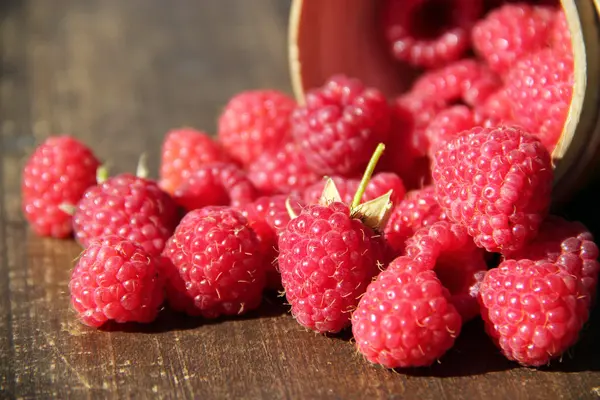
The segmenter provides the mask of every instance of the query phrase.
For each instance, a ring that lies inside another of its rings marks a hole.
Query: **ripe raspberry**
[[[352,330],[358,349],[370,362],[380,364],[388,368],[429,366],[453,345],[456,337],[460,334],[462,321],[460,315],[450,301],[450,295],[444,288],[433,270],[415,267],[417,262],[408,257],[399,257],[369,285],[352,316]]]
[[[247,219],[238,211],[230,207],[218,206],[210,206],[200,209],[191,211],[184,217],[165,247],[163,254],[170,262],[165,270],[168,301],[172,308],[194,316],[200,315],[206,318],[215,318],[222,315],[240,315],[256,308],[260,305],[265,284],[265,269],[256,234],[248,225]]]
[[[137,244],[117,236],[106,236],[99,239],[94,239],[82,253],[73,271],[69,286],[72,304],[84,324],[97,328],[111,319],[119,323],[131,322],[148,323],[156,318],[164,297],[163,282],[159,277],[161,258],[153,256]]]
[[[486,128],[476,127],[442,146],[435,156],[433,167],[433,173],[438,199],[448,218],[467,227],[477,246],[482,247],[491,252],[509,253],[517,250],[535,236],[541,223],[547,214],[550,202],[553,176],[550,155],[538,140],[517,127],[500,126],[495,128]]]
[[[448,108],[438,113],[425,130],[425,135],[430,143],[430,151],[433,155],[437,147],[454,138],[460,133],[476,126],[473,112],[469,107],[462,105],[457,105]]]
[[[487,63],[491,69],[501,74],[506,73],[510,67],[523,56],[541,49],[547,44],[547,40],[554,17],[554,7],[531,5],[523,3],[518,4],[506,4],[492,11],[475,25],[472,32],[472,39],[475,50]]]
[[[218,136],[225,149],[233,159],[245,165],[249,165],[265,151],[274,150],[290,139],[290,116],[296,105],[295,101],[283,93],[273,90],[252,90],[239,93],[230,99],[218,121]]]
[[[573,69],[573,59],[550,49],[545,49],[522,59],[507,75],[507,97],[511,101],[515,122],[539,137],[543,144],[552,152],[562,132],[571,101],[574,80]]]
[[[572,45],[571,36],[566,16],[563,9],[559,8],[555,13],[555,17],[550,34],[550,43],[553,49],[554,49],[560,54],[567,55],[572,57]]]
[[[110,178],[89,188],[77,204],[73,219],[73,224],[76,238],[83,247],[87,247],[91,240],[109,235],[117,235],[133,242],[140,244],[145,251],[152,255],[157,255],[161,253],[166,241],[172,233],[178,221],[176,205],[170,196],[161,190],[156,183],[147,179],[125,173]]]
[[[526,260],[505,260],[499,267],[488,271],[480,287],[481,313],[485,323],[486,331],[507,358],[526,366],[540,366],[561,355],[577,341],[579,331],[588,318],[588,311],[585,298],[582,294],[582,288],[576,277],[554,264],[546,262],[537,263]]]
[[[289,197],[289,203],[293,208],[297,215],[300,213],[304,205],[303,201],[297,196],[280,195],[260,197],[253,202],[243,207],[241,211],[248,221],[248,225],[254,230],[260,243],[260,246],[266,268],[267,288],[277,290],[282,289],[281,278],[278,268],[278,236],[280,231],[286,227],[291,218],[286,208],[286,202]]]
[[[415,66],[428,68],[440,66],[459,59],[468,50],[470,43],[469,31],[482,13],[482,0],[387,0],[382,7],[382,25],[393,56],[397,59]]]
[[[535,239],[519,251],[509,255],[509,259],[529,259],[535,261],[551,262],[561,267],[566,271],[580,279],[586,296],[590,303],[595,298],[600,266],[597,259],[599,254],[598,248],[594,241],[593,236],[584,225],[578,222],[570,222],[556,216],[548,216],[540,227],[539,232]]]
[[[245,172],[236,165],[231,163],[209,163],[201,166],[186,179],[179,188],[176,189],[173,196],[177,203],[188,211],[211,205],[229,205],[236,207],[252,201],[257,197],[257,192]]]
[[[372,153],[379,142],[385,142],[390,128],[391,112],[386,99],[380,91],[372,88],[367,88],[358,80],[339,75],[331,78],[321,87],[308,92],[305,99],[306,105],[295,110],[292,117],[292,134],[312,169],[319,174],[353,176],[365,167]]]
[[[36,148],[25,164],[21,180],[22,208],[25,218],[37,235],[64,238],[72,234],[72,217],[60,209],[60,205],[65,203],[72,204],[78,202],[87,188],[95,184],[96,180],[96,170],[100,163],[90,149],[74,138],[67,135],[62,135],[48,138]]]
[[[299,149],[294,143],[287,143],[284,147],[275,151],[265,153],[259,157],[249,166],[248,175],[254,186],[264,193],[270,194],[285,193],[300,191],[318,180],[319,176],[312,171],[307,162],[304,156]]]
[[[171,194],[195,171],[205,164],[215,162],[223,162],[228,160],[220,145],[205,133],[191,128],[174,129],[167,133],[162,146],[162,150],[159,186],[165,191]]]
[[[396,256],[402,255],[404,252],[406,240],[413,236],[417,230],[431,225],[437,222],[446,220],[446,216],[439,204],[435,192],[435,187],[431,185],[418,190],[408,192],[405,197],[394,209],[385,228],[385,234],[386,240],[391,247]]]
[[[492,94],[481,104],[476,107],[475,114],[481,115],[484,118],[489,118],[497,120],[497,122],[507,124],[513,122],[512,106],[511,101],[507,95],[506,89],[503,87]]]
[[[360,201],[365,202],[371,200],[383,195],[392,189],[393,191],[391,199],[393,204],[399,203],[404,197],[406,191],[402,181],[396,174],[387,172],[380,172],[372,177],[368,183]],[[351,204],[355,194],[359,187],[360,183],[360,179],[350,179],[337,176],[332,178],[341,196],[342,201],[346,204]],[[305,190],[303,196],[305,204],[314,204],[318,202],[325,185],[325,179],[312,185]]]

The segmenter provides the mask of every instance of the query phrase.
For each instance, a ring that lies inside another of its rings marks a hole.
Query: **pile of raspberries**
[[[481,316],[488,335],[507,358],[526,366],[542,366],[559,357],[576,342],[595,301],[598,272],[598,248],[586,226],[549,214],[553,179],[551,153],[562,131],[572,94],[573,64],[570,37],[564,14],[556,4],[469,0],[388,0],[382,9],[382,29],[395,59],[422,71],[409,91],[392,100],[353,77],[337,75],[307,93],[301,104],[277,90],[249,90],[235,95],[222,110],[216,137],[192,128],[173,129],[163,139],[159,179],[151,180],[142,161],[137,172],[111,176],[91,149],[70,135],[50,136],[28,159],[21,178],[24,216],[37,235],[59,238],[74,237],[84,249],[73,270],[69,286],[72,306],[83,324],[98,328],[109,321],[150,323],[167,303],[172,310],[205,319],[244,314],[260,306],[265,289],[283,293],[297,322],[311,331],[332,335],[351,328],[358,350],[368,361],[390,368],[429,366],[453,346],[464,323]]]

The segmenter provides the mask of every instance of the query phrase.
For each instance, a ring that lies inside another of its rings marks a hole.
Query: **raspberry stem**
[[[147,155],[146,153],[142,153],[139,158],[137,167],[136,172],[136,176],[139,178],[148,178],[149,174],[149,171],[147,167]]]
[[[99,166],[96,172],[96,180],[97,184],[103,183],[104,182],[108,179],[109,175],[109,173],[108,169],[106,165]]]
[[[379,143],[372,156],[367,166],[358,188],[356,192],[352,202],[351,209],[356,208],[360,203],[363,195],[374,171],[377,164],[385,149],[385,145],[383,143]]]

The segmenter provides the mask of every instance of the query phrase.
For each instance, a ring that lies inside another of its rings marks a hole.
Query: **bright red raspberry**
[[[238,207],[254,200],[257,196],[257,192],[255,188],[245,172],[236,165],[231,163],[224,163],[219,162],[202,165],[185,180],[180,187],[175,190],[173,196],[176,202],[188,211],[211,205],[217,205],[221,206],[230,205],[234,207]]]
[[[87,247],[91,240],[108,235],[117,235],[133,242],[140,244],[145,251],[152,255],[157,255],[161,253],[166,241],[171,235],[178,221],[178,213],[176,204],[168,194],[162,191],[154,181],[124,173],[110,178],[89,188],[77,204],[73,218],[73,222],[76,239],[83,247]]]
[[[361,198],[361,202],[372,200],[387,193],[388,191],[393,190],[391,199],[393,204],[396,204],[402,200],[406,192],[401,178],[393,173],[385,172],[381,172],[376,174],[370,179],[364,192]],[[332,178],[344,203],[350,205],[360,185],[360,179],[345,178],[336,176]],[[323,180],[310,186],[304,192],[303,197],[305,204],[314,204],[318,202],[323,191],[326,181]]]
[[[438,113],[425,130],[425,135],[430,143],[430,151],[433,155],[437,148],[448,140],[455,138],[460,133],[476,126],[473,110],[468,107],[463,105],[457,105],[448,108]]]
[[[537,234],[538,229],[548,212],[551,197],[553,170],[549,153],[538,140],[518,127],[499,126],[494,128],[486,128],[476,127],[441,146],[435,156],[433,167],[433,173],[438,199],[448,218],[467,227],[477,246],[482,247],[491,252],[510,253],[522,247]]]
[[[397,257],[404,253],[405,245],[406,240],[413,236],[417,230],[431,225],[437,222],[446,220],[446,216],[438,202],[433,184],[421,189],[408,192],[403,200],[395,206],[385,227],[385,234],[386,240]]]
[[[350,325],[350,314],[358,303],[358,299],[364,292],[374,276],[379,272],[379,267],[383,262],[383,245],[380,235],[365,225],[358,219],[351,217],[349,208],[346,204],[334,202],[327,206],[315,204],[305,207],[297,218],[292,219],[279,236],[279,265],[284,289],[294,317],[304,327],[322,333],[336,333]]]
[[[132,322],[147,323],[154,320],[164,299],[163,282],[159,276],[161,259],[149,253],[137,244],[117,236],[107,236],[91,241],[88,247],[82,252],[73,271],[69,286],[72,304],[84,324],[98,328],[110,319],[119,323]]]
[[[62,204],[75,204],[80,200],[86,189],[96,183],[96,170],[100,164],[98,160],[91,150],[78,140],[68,135],[62,135],[48,138],[36,148],[25,164],[21,180],[22,208],[25,218],[37,235],[64,238],[69,236],[72,232],[72,217],[59,208]]]
[[[265,89],[245,91],[240,93],[231,98],[218,120],[218,138],[229,155],[236,161],[247,166],[266,151],[277,149],[283,143],[290,140],[290,116],[296,105],[295,101],[285,94],[275,90]]]
[[[501,74],[506,73],[521,57],[541,49],[548,44],[548,38],[554,17],[554,7],[531,5],[524,3],[517,4],[506,4],[490,12],[474,26],[472,33],[472,39],[475,50],[487,63],[491,69]]]
[[[508,74],[506,88],[507,96],[511,103],[515,122],[537,136],[551,153],[561,135],[571,101],[574,81],[573,68],[573,59],[550,49],[545,49],[522,59],[516,65]]]
[[[558,53],[572,57],[572,41],[570,31],[564,10],[559,8],[555,13],[555,17],[550,34],[550,43],[553,49],[555,49]]]
[[[256,188],[263,193],[270,194],[287,193],[301,191],[319,179],[319,175],[315,174],[309,166],[304,156],[296,144],[292,142],[286,144],[283,148],[270,152],[265,153],[257,158],[248,168],[248,176]]]
[[[382,23],[385,35],[390,47],[391,52],[395,58],[415,66],[428,68],[437,67],[459,59],[468,49],[470,45],[470,30],[482,13],[482,0],[387,0],[382,6]]]
[[[526,366],[541,366],[560,356],[577,341],[579,332],[588,318],[588,310],[583,289],[577,277],[564,270],[559,266],[548,262],[538,262],[525,260],[505,260],[499,267],[488,271],[480,287],[481,314],[485,323],[486,331],[507,358]]]
[[[186,214],[165,247],[163,254],[170,262],[165,269],[167,296],[169,303],[174,310],[183,312],[194,316],[198,315],[208,318],[215,318],[222,315],[240,315],[257,308],[261,304],[263,290],[265,286],[265,267],[256,234],[248,225],[246,218],[238,211],[230,207],[218,206],[210,206],[202,209],[194,210]]]
[[[507,95],[506,89],[503,87],[492,94],[481,104],[477,105],[475,109],[475,114],[487,118],[495,119],[499,123],[510,123],[513,121],[512,106],[511,101]]]
[[[584,225],[579,222],[573,222],[567,221],[557,216],[548,216],[540,227],[538,235],[522,249],[508,256],[511,259],[529,259],[535,261],[544,261],[553,263],[561,267],[566,271],[580,279],[587,298],[591,303],[595,298],[600,266],[598,262],[599,251],[592,235]]]
[[[322,87],[309,91],[305,97],[305,104],[294,111],[292,119],[292,132],[295,140],[304,154],[310,166],[317,174],[352,176],[360,172],[367,164],[378,143],[385,142],[389,132],[391,121],[391,110],[384,95],[378,90],[365,87],[359,80],[340,75],[331,77]]]
[[[224,162],[228,159],[220,145],[204,132],[190,128],[174,129],[167,133],[162,146],[162,150],[159,186],[165,191],[171,194],[195,171],[205,164],[215,162]]]
[[[460,334],[462,322],[459,314],[451,302],[449,293],[443,286],[433,270],[416,268],[418,262],[408,257],[398,257],[369,285],[352,316],[352,330],[358,349],[370,362],[383,365],[388,368],[429,366],[443,355],[454,344],[456,337]]]

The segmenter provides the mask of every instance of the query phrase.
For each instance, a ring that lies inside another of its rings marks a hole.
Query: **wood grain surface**
[[[276,296],[266,296],[262,309],[243,318],[209,322],[164,312],[151,326],[109,326],[100,332],[78,324],[69,306],[67,287],[72,262],[81,250],[73,241],[41,239],[30,233],[20,213],[19,182],[23,161],[35,144],[50,134],[71,133],[95,148],[99,156],[110,161],[114,172],[133,171],[140,152],[148,153],[155,176],[161,138],[169,128],[188,124],[214,133],[217,114],[230,96],[244,89],[271,87],[290,93],[286,52],[286,33],[289,2],[285,0],[1,0],[0,5],[0,329],[0,398],[45,399],[49,398],[254,399],[587,399],[600,398],[600,318],[595,314],[579,345],[552,367],[539,370],[518,367],[502,358],[486,337],[478,320],[467,325],[457,344],[440,363],[425,369],[395,372],[371,366],[357,354],[349,337],[326,337],[307,332],[296,323]],[[576,216],[585,216],[581,204],[571,207]]]

